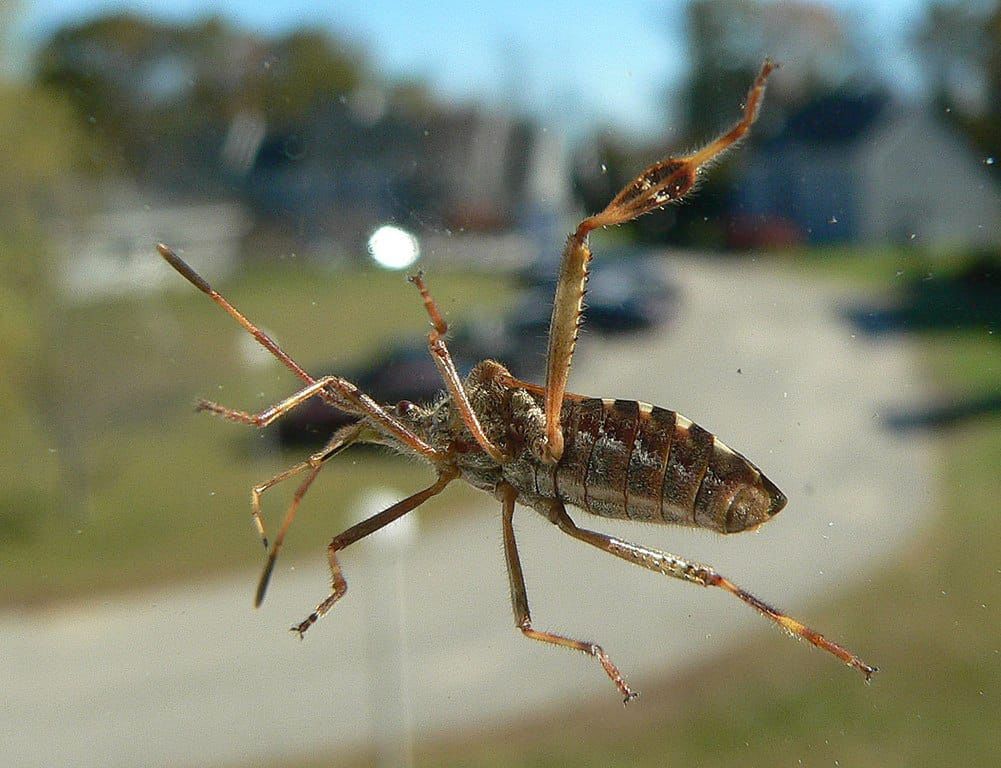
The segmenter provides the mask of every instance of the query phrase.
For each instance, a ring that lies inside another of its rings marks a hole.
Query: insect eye
[[[395,409],[398,416],[407,416],[413,411],[414,407],[413,403],[407,400],[401,400],[396,404]]]

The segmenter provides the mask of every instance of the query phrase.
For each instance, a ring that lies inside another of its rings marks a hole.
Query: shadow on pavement
[[[872,336],[891,334],[910,334],[942,331],[985,330],[1001,341],[1001,253],[985,250],[972,253],[960,269],[941,272],[931,271],[913,277],[905,283],[893,304],[888,306],[858,305],[842,310],[843,317],[860,333]],[[993,391],[919,406],[892,410],[885,416],[884,423],[888,428],[902,431],[949,428],[973,419],[1001,413],[1001,391]]]
[[[892,306],[858,306],[846,308],[842,314],[861,334],[880,335],[887,333],[910,333],[939,330],[990,329],[1001,328],[1001,254],[990,251],[980,251],[971,255],[963,267],[956,271],[938,275],[935,271],[911,278],[902,288],[898,301]]]
[[[918,429],[941,429],[953,427],[974,418],[1001,414],[1001,392],[983,396],[973,397],[947,402],[942,402],[915,408],[891,410],[885,415],[883,422],[888,428],[900,431],[908,431]]]

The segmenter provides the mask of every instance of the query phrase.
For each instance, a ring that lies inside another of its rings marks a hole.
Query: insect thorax
[[[502,466],[483,450],[465,424],[455,403],[445,393],[431,405],[420,406],[405,402],[397,404],[395,412],[420,437],[436,449],[448,452],[466,481],[478,488],[494,493],[498,485],[505,481],[515,485],[522,493],[535,492],[530,480],[529,467],[540,462],[544,440],[546,422],[541,398],[521,388],[510,386],[511,376],[505,367],[493,360],[479,362],[471,371],[463,383],[464,391],[486,437],[511,459]]]

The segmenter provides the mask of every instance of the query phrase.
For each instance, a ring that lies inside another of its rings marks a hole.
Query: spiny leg
[[[318,388],[315,393],[332,405],[349,413],[366,416],[374,428],[385,434],[395,438],[430,461],[438,463],[446,459],[445,455],[429,445],[351,383],[339,377],[328,376],[323,387]],[[158,252],[174,269],[226,311],[266,349],[308,385],[307,390],[318,382],[300,366],[269,336],[252,323],[171,249],[162,243],[157,245]],[[208,403],[208,410],[215,410],[222,415],[242,413]],[[239,416],[230,416],[240,421]]]
[[[536,630],[532,626],[524,578],[516,543],[512,520],[517,492],[511,485],[505,485],[500,489],[504,492],[503,505],[503,533],[505,552],[510,584],[510,590],[516,626],[526,637],[583,652],[597,659],[606,673],[624,697],[624,704],[635,698],[637,694],[630,689],[622,677],[618,669],[599,645],[590,642],[577,640],[553,633]]]
[[[331,541],[327,548],[332,590],[330,595],[318,604],[315,610],[305,619],[290,629],[301,636],[345,594],[347,585],[338,561],[337,552],[391,523],[419,506],[442,491],[459,474],[454,468],[445,466],[435,483],[346,530]]]
[[[432,462],[444,459],[445,455],[432,447],[399,422],[381,406],[350,382],[337,376],[329,375],[318,380],[282,401],[256,414],[234,409],[206,400],[199,400],[197,410],[211,413],[235,422],[263,428],[313,396],[319,396],[338,409],[351,415],[360,417],[380,433],[394,437]]]
[[[547,359],[545,406],[547,429],[545,459],[554,465],[561,457],[564,449],[560,414],[583,312],[583,302],[588,276],[588,264],[592,256],[588,243],[588,234],[595,229],[624,223],[684,198],[694,187],[701,169],[741,139],[756,119],[767,79],[776,65],[766,60],[749,92],[742,119],[721,137],[697,152],[679,158],[669,157],[649,167],[619,192],[603,211],[582,221],[575,232],[568,239],[563,252],[550,326]]]
[[[239,410],[229,408],[208,400],[199,400],[196,407],[199,412],[208,412],[234,422],[246,424],[260,428],[266,427],[278,418],[312,397],[321,393],[336,377],[328,376],[317,380],[285,399],[256,414],[252,414]],[[353,415],[361,415],[354,409],[347,411]]]
[[[801,637],[822,650],[829,652],[848,665],[860,671],[868,682],[877,669],[865,663],[856,655],[810,628],[770,606],[718,574],[709,566],[689,561],[674,555],[626,542],[611,536],[578,527],[569,516],[561,503],[555,501],[550,507],[549,519],[566,533],[575,538],[627,561],[668,576],[704,586],[719,587],[734,595],[792,634]]]
[[[337,430],[322,450],[313,454],[306,460],[290,468],[252,489],[252,513],[266,550],[268,545],[261,512],[261,497],[264,492],[275,485],[305,470],[310,470],[309,474],[296,490],[270,551],[255,594],[255,607],[261,606],[279,552],[283,544],[287,532],[295,518],[300,503],[307,490],[326,462],[356,441],[361,433],[362,424],[349,424]]]
[[[469,401],[444,339],[448,327],[429,292],[423,279],[423,274],[419,272],[408,278],[419,290],[432,325],[428,335],[428,345],[431,356],[441,376],[464,423],[483,450],[498,463],[505,463],[509,458],[486,435]]]

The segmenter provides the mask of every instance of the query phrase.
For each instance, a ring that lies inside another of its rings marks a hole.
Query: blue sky
[[[303,24],[319,25],[363,45],[379,68],[390,73],[414,73],[426,77],[439,92],[458,99],[506,100],[544,115],[556,125],[568,126],[598,123],[637,133],[664,132],[664,89],[680,79],[685,71],[683,36],[684,2],[584,0],[552,0],[543,3],[524,0],[425,0],[421,2],[389,0],[348,3],[331,0],[42,0],[26,0],[16,30],[22,51],[61,24],[106,12],[129,10],[162,18],[185,20],[215,13],[262,33],[275,33]],[[903,39],[910,24],[921,16],[923,0],[824,0],[820,2],[857,17],[881,49],[877,52],[889,75],[907,85],[916,81],[913,63],[904,51]]]

